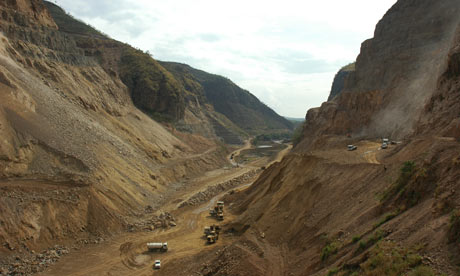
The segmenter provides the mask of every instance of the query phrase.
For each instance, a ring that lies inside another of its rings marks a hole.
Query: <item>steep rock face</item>
[[[315,125],[320,121],[324,121],[329,126],[315,127],[307,127],[304,134],[306,138],[305,145],[323,134],[341,134],[352,133],[356,136],[363,136],[378,137],[382,136],[403,137],[413,132],[424,105],[435,91],[438,79],[445,70],[449,51],[451,47],[459,21],[458,13],[459,9],[458,1],[444,1],[440,3],[429,1],[418,1],[406,0],[397,2],[377,25],[374,37],[364,42],[356,62],[356,71],[349,75],[342,94],[335,98],[336,106],[332,109],[328,103],[319,111],[313,110],[306,113],[307,125]],[[351,98],[359,98],[363,105],[348,106]],[[345,127],[340,126],[336,127],[333,122],[338,121],[347,122]],[[359,106],[363,106],[370,111],[363,114]],[[372,101],[378,93],[377,101]]]
[[[218,112],[224,115],[237,126],[251,134],[257,134],[263,131],[273,131],[271,132],[293,130],[293,125],[289,121],[275,113],[274,111],[262,103],[254,96],[247,91],[242,89],[226,78],[216,75],[210,74],[183,64],[167,62],[161,63],[168,69],[177,73],[177,68],[191,75],[203,88],[204,95],[209,102],[214,108]]]
[[[227,201],[234,200],[240,205],[235,210],[240,216],[238,222],[233,224],[233,231],[244,239],[252,239],[266,253],[260,261],[271,257],[293,275],[325,275],[335,270],[340,275],[384,275],[383,268],[396,269],[398,264],[390,257],[379,263],[378,254],[390,256],[400,247],[413,251],[419,243],[425,246],[417,251],[418,258],[438,274],[457,275],[460,256],[457,221],[460,198],[460,183],[456,180],[460,175],[459,113],[460,69],[459,65],[460,33],[460,1],[425,1],[399,0],[387,13],[377,26],[374,38],[363,43],[361,52],[356,63],[356,71],[348,76],[342,93],[320,107],[308,111],[302,140],[286,158],[267,169],[249,189],[233,197],[228,196]],[[405,138],[399,145],[391,145],[388,150],[380,150],[380,135],[392,139]],[[357,151],[346,151],[346,145],[352,143],[358,146]],[[384,252],[384,246],[390,246],[392,254]],[[273,271],[274,267],[268,267],[260,275]],[[285,258],[277,258],[273,251],[278,252]],[[414,267],[409,267],[401,273],[407,273]]]
[[[423,113],[417,126],[416,134],[421,134],[436,133],[441,136],[448,137],[452,137],[456,139],[460,139],[460,113],[459,115],[460,106],[460,25],[456,31],[456,36],[453,42],[453,45],[448,56],[448,63],[444,72],[438,81],[436,91],[432,96],[425,106]]]
[[[335,97],[341,93],[345,86],[345,82],[347,77],[355,70],[355,65],[356,64],[352,63],[340,69],[335,76],[332,85],[330,94],[328,98],[328,102],[334,99]]]
[[[0,3],[0,7],[2,7],[2,16],[3,20],[16,23],[22,25],[28,24],[27,21],[32,20],[36,23],[44,26],[53,28],[57,28],[57,27],[54,21],[51,17],[48,11],[41,0],[5,0]],[[19,14],[14,13],[12,14],[8,12],[20,10],[22,12]]]

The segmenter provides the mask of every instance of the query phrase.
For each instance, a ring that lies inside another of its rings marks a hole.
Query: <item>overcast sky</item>
[[[214,0],[84,0],[52,0],[74,16],[94,26],[111,37],[153,54],[155,59],[185,63],[202,70],[227,77],[243,88],[248,90],[281,115],[302,118],[309,108],[318,106],[327,99],[335,73],[344,65],[354,61],[359,52],[361,42],[372,37],[375,25],[397,0],[298,0],[271,1],[247,0],[220,1]]]

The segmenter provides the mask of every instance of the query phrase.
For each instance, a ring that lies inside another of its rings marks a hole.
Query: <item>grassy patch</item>
[[[403,166],[400,170],[400,174],[397,180],[391,185],[389,189],[385,191],[382,197],[381,202],[386,201],[398,195],[406,186],[416,171],[416,167],[415,162],[411,161],[406,161],[403,165]]]
[[[330,256],[337,254],[338,250],[340,245],[336,242],[335,241],[333,242],[328,242],[323,248],[321,252],[321,259],[324,263]]]
[[[359,242],[357,252],[361,252],[375,244],[387,236],[388,236],[389,233],[383,230],[380,229],[376,231],[365,241],[362,241],[362,240]]]
[[[361,240],[362,237],[360,235],[356,235],[352,237],[352,243],[355,243]]]
[[[411,250],[399,247],[395,244],[391,242],[380,242],[376,247],[371,250],[369,258],[360,265],[361,271],[360,275],[387,275],[391,276],[408,275],[416,276],[415,275],[425,276],[434,275],[433,271],[428,267],[422,265],[422,257],[415,252]]]
[[[395,211],[387,213],[374,225],[374,229],[375,229],[389,221],[394,218],[400,214],[400,211],[398,210]]]
[[[431,268],[430,268],[426,266],[418,266],[407,275],[410,276],[434,276],[436,275]]]
[[[334,268],[330,269],[326,275],[327,276],[332,276],[337,274],[339,270],[337,268]]]

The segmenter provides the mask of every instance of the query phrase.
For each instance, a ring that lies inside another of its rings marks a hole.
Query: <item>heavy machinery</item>
[[[210,244],[214,243],[218,240],[221,227],[217,225],[212,225],[208,227],[205,227],[204,232],[205,235],[208,243]]]
[[[222,228],[218,225],[212,225],[208,227],[205,227],[204,230],[204,234],[207,235],[214,232],[215,233],[219,234],[219,233],[221,229]]]
[[[223,210],[224,206],[224,202],[222,201],[217,201],[217,202],[213,209],[210,210],[210,215],[215,217],[219,220],[223,220],[224,219]]]
[[[147,243],[147,247],[149,251],[161,251],[166,252],[168,249],[168,243],[166,242],[164,243]]]

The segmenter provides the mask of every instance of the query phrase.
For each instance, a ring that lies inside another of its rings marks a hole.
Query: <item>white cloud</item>
[[[197,0],[193,1],[179,0],[160,1],[156,0],[118,0],[114,1],[70,0],[59,0],[56,2],[73,15],[87,22],[116,39],[151,52],[155,58],[186,63],[199,69],[226,76],[242,87],[248,90],[280,114],[292,117],[303,117],[308,108],[318,106],[327,99],[334,75],[341,66],[353,61],[359,53],[360,43],[364,40],[373,36],[375,25],[396,0],[382,0],[378,1],[360,0],[345,1],[337,0],[295,0],[233,1]]]

